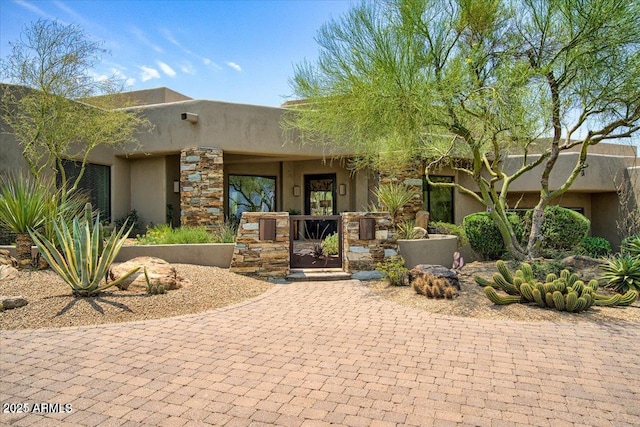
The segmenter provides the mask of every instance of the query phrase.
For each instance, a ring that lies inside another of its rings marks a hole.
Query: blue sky
[[[314,38],[322,24],[345,13],[354,2],[346,0],[265,0],[190,1],[112,0],[108,1],[66,0],[53,1],[31,0],[0,0],[0,56],[4,57],[9,51],[8,42],[18,40],[25,26],[40,19],[57,20],[64,24],[77,24],[96,40],[105,41],[104,47],[111,52],[94,71],[97,76],[116,73],[128,82],[128,89],[133,90],[165,86],[194,98],[273,106],[281,105],[292,92],[287,81],[293,74],[293,66],[306,59],[316,60],[318,49]]]

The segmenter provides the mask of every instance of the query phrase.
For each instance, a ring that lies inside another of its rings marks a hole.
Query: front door
[[[305,194],[305,215],[320,216],[328,216],[337,215],[336,202],[336,174],[315,174],[313,175],[305,175],[304,184]],[[305,229],[307,234],[306,237],[310,239],[321,239],[337,231],[337,225],[335,221],[317,220],[307,220]]]

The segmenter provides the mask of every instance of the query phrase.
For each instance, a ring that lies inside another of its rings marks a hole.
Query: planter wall
[[[182,244],[160,245],[143,245],[123,246],[116,258],[116,262],[122,262],[140,256],[148,256],[160,258],[170,263],[179,263],[218,267],[223,268],[229,268],[235,244],[231,243],[213,243],[209,244]]]
[[[419,264],[424,264],[441,265],[450,268],[453,262],[453,254],[458,250],[457,245],[457,236],[452,235],[434,234],[430,234],[429,239],[409,240],[398,239],[399,254],[405,259],[405,267],[410,269]]]

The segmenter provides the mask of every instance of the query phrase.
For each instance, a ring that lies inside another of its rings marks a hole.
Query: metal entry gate
[[[290,215],[290,268],[342,268],[342,217],[338,215],[323,216],[307,215]],[[330,244],[337,240],[337,245]],[[323,241],[327,242],[323,249]]]

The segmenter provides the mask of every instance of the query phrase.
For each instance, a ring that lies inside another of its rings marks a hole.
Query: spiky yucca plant
[[[121,282],[140,269],[133,269],[115,281],[106,282],[106,277],[110,267],[129,234],[131,227],[127,228],[127,224],[115,231],[105,241],[98,213],[92,223],[91,204],[86,204],[84,218],[74,218],[70,229],[66,222],[60,217],[52,222],[58,246],[53,242],[37,231],[31,229],[30,234],[42,255],[52,268],[71,288],[73,293],[78,296],[92,296]]]
[[[398,216],[402,208],[410,202],[414,197],[415,193],[408,186],[398,183],[390,183],[381,185],[374,191],[374,195],[377,197],[379,204],[389,211],[396,224],[398,221],[397,215]]]

